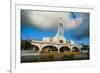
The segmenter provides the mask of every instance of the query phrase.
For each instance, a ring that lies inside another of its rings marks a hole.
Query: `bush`
[[[54,54],[50,53],[42,53],[40,56],[41,61],[53,61],[54,59]]]

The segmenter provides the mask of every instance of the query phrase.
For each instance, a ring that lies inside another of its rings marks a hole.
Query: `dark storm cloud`
[[[24,24],[29,24],[29,22],[27,16],[27,11],[23,10],[21,10],[21,24],[24,25],[22,24],[26,25]]]
[[[85,37],[89,37],[89,13],[82,13],[80,14],[82,18],[83,16],[83,20],[80,26],[74,29],[73,36],[74,37],[78,40],[84,38]]]

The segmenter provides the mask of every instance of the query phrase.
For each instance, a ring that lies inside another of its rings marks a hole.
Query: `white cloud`
[[[28,22],[33,26],[35,26],[42,29],[46,29],[51,28],[57,25],[60,20],[58,19],[62,18],[62,21],[64,25],[65,29],[69,29],[74,28],[81,24],[82,22],[82,17],[79,17],[75,19],[70,18],[70,13],[60,12],[51,12],[37,11],[30,11],[24,10],[22,11],[23,17],[21,17],[27,19]]]

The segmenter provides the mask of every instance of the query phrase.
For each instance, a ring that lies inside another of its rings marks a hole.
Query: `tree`
[[[21,50],[29,50],[27,49],[31,48],[31,43],[27,40],[21,40]]]

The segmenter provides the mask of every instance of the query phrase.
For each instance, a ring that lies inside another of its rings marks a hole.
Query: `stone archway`
[[[72,52],[79,52],[79,48],[77,47],[73,47],[72,50]]]
[[[54,46],[50,45],[46,46],[43,47],[41,52],[45,52],[56,51],[54,52],[58,51],[58,48]]]
[[[64,51],[69,52],[70,50],[70,48],[66,46],[62,46],[60,49],[60,52],[66,52]]]
[[[39,52],[39,47],[35,45],[31,45],[32,50],[35,52]]]

